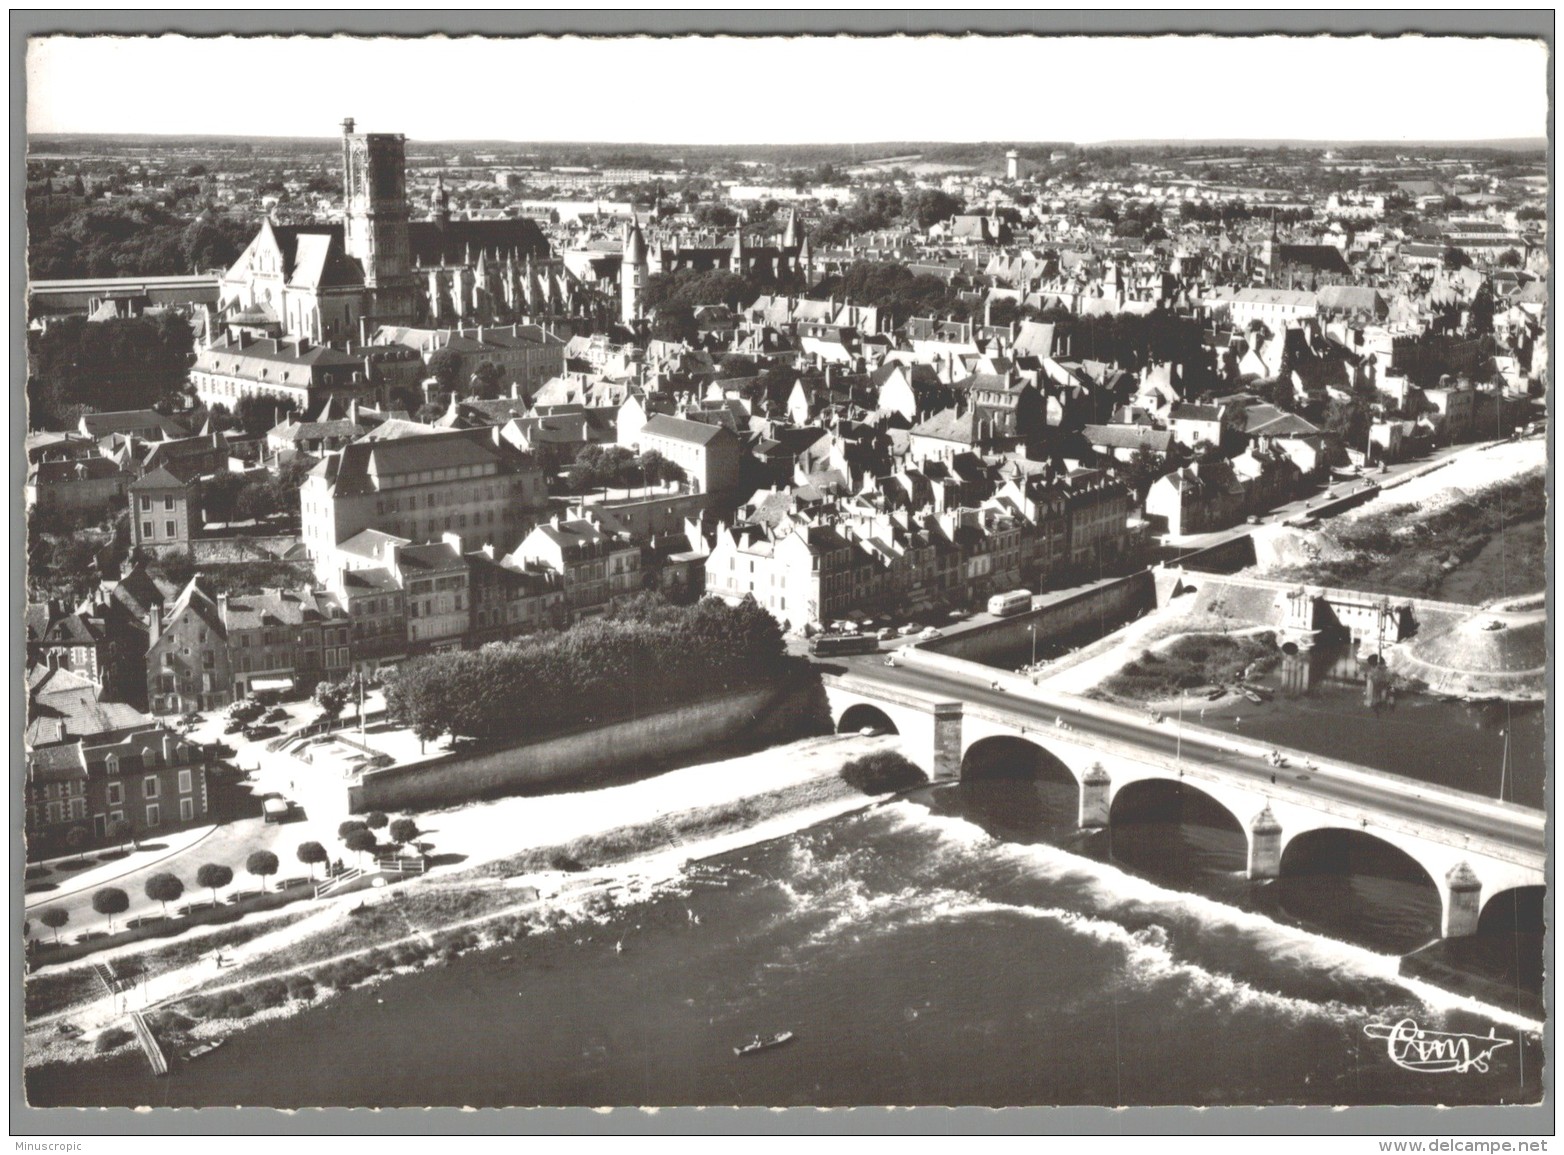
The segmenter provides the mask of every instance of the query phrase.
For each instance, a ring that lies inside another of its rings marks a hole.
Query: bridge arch
[[[856,733],[866,729],[872,729],[878,734],[899,734],[900,731],[894,720],[887,712],[872,704],[863,702],[847,706],[838,719],[836,731],[843,734]]]
[[[1512,887],[1495,893],[1484,902],[1478,921],[1478,934],[1501,934],[1517,933],[1542,935],[1545,929],[1546,887],[1541,884]]]
[[[1026,836],[1047,828],[1073,829],[1079,824],[1081,788],[1075,771],[1057,755],[1028,738],[1007,734],[993,734],[973,742],[964,752],[960,766],[960,787],[968,814],[991,833],[1004,837]]]
[[[1249,858],[1249,838],[1244,824],[1223,801],[1183,779],[1151,777],[1128,782],[1115,792],[1107,815],[1113,856],[1126,864],[1164,874],[1243,873]]]
[[[1350,931],[1355,938],[1367,938],[1377,947],[1403,953],[1442,935],[1448,892],[1421,861],[1394,843],[1366,830],[1335,826],[1324,826],[1302,832],[1284,845],[1277,874],[1278,900],[1285,911],[1310,923]]]

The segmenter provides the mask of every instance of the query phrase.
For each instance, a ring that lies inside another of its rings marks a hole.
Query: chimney
[[[219,593],[216,598],[216,601],[219,617],[225,628],[227,624],[228,596],[226,593]]]
[[[162,756],[165,763],[172,763],[174,760],[174,754],[175,738],[172,732],[165,729],[162,733],[161,737],[162,751]]]
[[[367,317],[361,315],[358,319],[358,326],[360,345],[368,345],[367,326]]]

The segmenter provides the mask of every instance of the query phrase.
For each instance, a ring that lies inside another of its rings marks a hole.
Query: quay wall
[[[981,662],[992,661],[1031,643],[1029,629],[1035,626],[1038,645],[1045,645],[1088,625],[1099,625],[1107,632],[1157,607],[1157,593],[1152,570],[1142,570],[1022,614],[1018,614],[922,644],[920,648],[966,660]]]
[[[553,787],[607,771],[620,771],[638,762],[647,764],[649,772],[657,763],[715,744],[736,741],[779,741],[819,730],[819,716],[829,717],[818,678],[813,677],[718,695],[662,711],[495,748],[455,752],[426,761],[367,770],[349,788],[350,811],[423,809]]]

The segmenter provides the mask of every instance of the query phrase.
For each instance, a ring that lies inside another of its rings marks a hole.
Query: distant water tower
[[[1020,155],[1017,150],[1012,149],[1006,152],[1007,174],[1007,179],[1011,181],[1015,181],[1019,179],[1019,165]]]

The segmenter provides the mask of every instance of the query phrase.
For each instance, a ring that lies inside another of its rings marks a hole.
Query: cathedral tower
[[[366,311],[375,323],[412,324],[415,312],[408,227],[409,216],[405,180],[405,137],[400,134],[368,134],[355,132],[353,118],[343,120],[343,185],[346,206],[344,240],[344,251],[362,265],[367,296]]]

